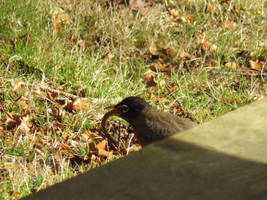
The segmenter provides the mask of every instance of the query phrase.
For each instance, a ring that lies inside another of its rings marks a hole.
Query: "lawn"
[[[132,130],[125,121],[115,118],[109,122],[109,132],[119,138],[121,148],[129,150],[129,152],[111,150],[100,130],[101,119],[106,111],[105,107],[118,102],[128,96],[138,95],[159,109],[181,116],[190,118],[197,123],[203,123],[261,98],[267,94],[267,2],[263,0],[188,0],[173,1],[169,0],[132,1],[128,4],[123,0],[74,1],[70,0],[0,0],[0,165],[0,199],[18,199],[83,172],[120,158],[136,150],[135,139],[131,143]]]

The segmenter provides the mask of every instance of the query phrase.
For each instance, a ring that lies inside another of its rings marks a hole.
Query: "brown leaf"
[[[229,62],[224,65],[230,69],[235,70],[237,69],[237,66],[235,62]]]
[[[96,158],[96,155],[92,154],[90,158],[90,164],[93,164],[96,160],[97,156]]]
[[[234,22],[230,21],[226,20],[228,21],[224,21],[223,23],[224,27],[230,30],[233,30],[235,28],[236,24]]]
[[[100,142],[96,145],[96,147],[99,151],[100,150],[105,150],[107,145],[107,140],[104,140]]]
[[[73,112],[81,110],[85,110],[88,109],[88,106],[87,106],[85,101],[83,99],[79,98],[76,99],[72,101],[73,102],[68,103],[66,107],[65,107],[68,111]]]
[[[184,49],[180,52],[179,57],[183,59],[183,58],[187,59],[191,59],[195,58],[195,57],[186,52],[185,51]]]
[[[7,130],[9,130],[13,129],[17,127],[21,124],[21,119],[19,115],[17,114],[12,114],[8,112],[6,114],[6,119],[5,123]]]
[[[82,141],[87,142],[92,138],[98,137],[100,136],[95,133],[90,131],[86,131],[81,134],[82,138],[81,136]]]
[[[195,15],[190,14],[186,14],[180,18],[182,19],[181,20],[184,22],[191,22],[193,20],[194,16]]]
[[[63,143],[59,143],[61,144],[58,144],[58,147],[60,151],[68,155],[69,156],[74,156],[73,152],[71,150],[71,146]]]
[[[71,19],[69,15],[61,8],[56,8],[54,12],[54,16],[55,20],[57,20],[58,23],[70,24],[71,23]]]
[[[29,92],[27,92],[23,94],[19,100],[19,106],[26,110],[29,109],[26,100],[27,102],[27,97],[26,97],[28,93]]]
[[[49,92],[48,90],[47,96],[48,94],[48,99],[52,101],[55,101],[58,95],[58,93],[54,92]]]
[[[154,64],[150,66],[150,69],[155,72],[170,72],[171,70],[170,66],[158,61],[159,62],[157,62]]]
[[[150,98],[155,101],[157,101],[161,103],[170,103],[171,101],[170,100],[163,97],[159,97],[153,94],[152,93]]]
[[[86,95],[87,90],[88,89],[84,88],[80,90],[79,95],[81,97],[85,97]]]
[[[159,56],[160,54],[160,53],[154,41],[152,41],[149,48],[150,53],[154,56]]]
[[[55,19],[51,22],[53,22],[54,30],[55,35],[58,35],[59,34],[61,30],[61,26],[58,20],[56,19]]]
[[[213,60],[204,64],[206,65],[204,66],[209,67],[218,67],[219,65],[219,63],[217,61]]]
[[[20,130],[24,132],[25,133],[30,133],[32,125],[32,123],[30,121],[30,115],[28,114],[24,116],[21,118],[21,123],[18,128]]]
[[[18,90],[19,89],[26,84],[23,83],[25,82],[17,81],[13,80],[15,81],[11,81],[11,86],[13,87],[14,91]]]
[[[144,81],[148,88],[149,87],[156,86],[157,84],[157,82],[155,76],[155,72],[154,72],[150,70],[148,70],[148,71],[144,73]]]
[[[109,152],[105,150],[100,149],[98,152],[98,155],[104,157],[111,157],[113,154],[112,150],[111,152]]]
[[[267,71],[266,66],[265,68],[265,63],[261,61],[258,60],[254,61],[250,60],[249,62],[250,64],[250,68],[258,71]]]
[[[59,122],[62,122],[63,118],[65,115],[65,110],[64,110],[60,107],[54,106],[50,109],[48,109],[48,113],[52,114]]]

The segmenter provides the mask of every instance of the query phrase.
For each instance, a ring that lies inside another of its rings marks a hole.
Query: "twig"
[[[64,95],[68,97],[74,98],[89,99],[94,103],[96,104],[100,104],[109,103],[114,104],[120,100],[121,99],[116,99],[92,98],[82,98],[78,96],[64,91],[51,88],[48,86],[41,84],[28,84],[24,82],[20,81],[18,82],[20,82],[22,86],[32,87],[35,88],[37,87],[38,89],[45,90],[56,93]],[[12,83],[17,80],[11,79],[7,79],[5,80]]]

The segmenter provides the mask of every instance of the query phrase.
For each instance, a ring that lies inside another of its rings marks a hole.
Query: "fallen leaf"
[[[249,62],[250,64],[250,68],[258,71],[267,71],[267,69],[265,67],[265,63],[261,61],[258,60],[254,61],[250,60]]]
[[[59,149],[61,153],[62,152],[68,155],[69,156],[74,156],[73,152],[71,150],[71,146],[63,143],[59,143],[58,146]]]
[[[58,93],[54,92],[49,92],[48,90],[47,96],[48,94],[48,99],[52,101],[55,101],[58,95]]]
[[[186,14],[180,18],[182,19],[181,20],[184,22],[191,22],[193,20],[194,16],[195,15],[190,14]]]
[[[144,75],[144,81],[147,87],[149,87],[156,86],[157,84],[157,82],[155,77],[156,75],[154,74],[156,73],[150,70],[149,70],[145,72]]]
[[[166,85],[166,81],[164,79],[160,80],[159,86],[160,85],[162,87]]]
[[[186,52],[185,52],[184,48],[180,53],[179,56],[180,58],[191,59],[195,58],[195,57]]]
[[[107,145],[107,140],[104,140],[100,142],[96,145],[96,147],[99,151],[100,150],[105,150]]]
[[[96,161],[96,157],[97,159],[96,155],[92,154],[90,158],[90,164],[91,164]]]
[[[26,110],[28,109],[28,106],[26,100],[27,102],[27,96],[26,98],[27,93],[26,95],[27,92],[23,94],[19,100],[19,106]]]
[[[170,66],[163,63],[159,61],[157,62],[156,63],[151,65],[150,68],[152,71],[157,72],[170,72],[171,70]]]
[[[109,152],[105,150],[100,149],[98,152],[98,155],[104,157],[110,157],[114,154],[113,153],[112,151]]]
[[[71,19],[69,15],[61,8],[60,9],[59,7],[55,9],[54,12],[54,17],[57,21],[59,23],[69,24],[71,23]]]
[[[213,60],[204,64],[206,65],[204,66],[209,67],[218,67],[219,65],[219,63],[217,61]]]
[[[236,26],[236,24],[234,22],[230,21],[226,20],[228,21],[224,21],[223,23],[224,27],[230,30],[233,30]]]
[[[235,62],[229,62],[224,65],[230,69],[235,70],[237,69],[237,66]]]
[[[20,130],[24,132],[25,133],[30,133],[32,125],[30,121],[30,115],[28,114],[22,117],[21,118],[21,123],[18,128]]]
[[[6,119],[5,123],[7,130],[9,130],[13,129],[17,127],[21,124],[21,119],[19,115],[17,114],[12,114],[8,112],[6,112]]]
[[[160,52],[159,52],[157,47],[154,41],[152,41],[149,48],[150,53],[154,56],[159,56],[160,54]]]
[[[171,101],[170,100],[163,97],[159,97],[153,94],[151,94],[150,98],[155,101],[157,101],[161,103],[170,103]]]
[[[61,26],[59,21],[56,19],[55,19],[51,22],[53,22],[54,30],[55,35],[58,35],[59,34],[61,30]]]
[[[87,89],[85,88],[81,89],[79,92],[79,96],[81,97],[85,97],[86,95]]]
[[[86,104],[85,100],[81,99],[82,98],[78,98],[74,100],[66,105],[65,107],[69,112],[73,112],[81,110],[85,110],[89,108],[88,107]]]
[[[11,86],[13,87],[14,91],[18,90],[19,89],[26,84],[23,83],[25,82],[17,81],[13,80],[15,81],[11,81]]]
[[[53,107],[48,109],[48,113],[52,114],[59,122],[62,122],[63,118],[64,117],[66,112],[61,107],[53,106]]]

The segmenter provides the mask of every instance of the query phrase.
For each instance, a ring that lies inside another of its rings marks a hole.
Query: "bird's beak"
[[[122,114],[121,111],[116,108],[115,105],[110,106],[104,108],[106,109],[108,109],[111,110],[104,115],[108,118],[112,116],[120,116]]]

